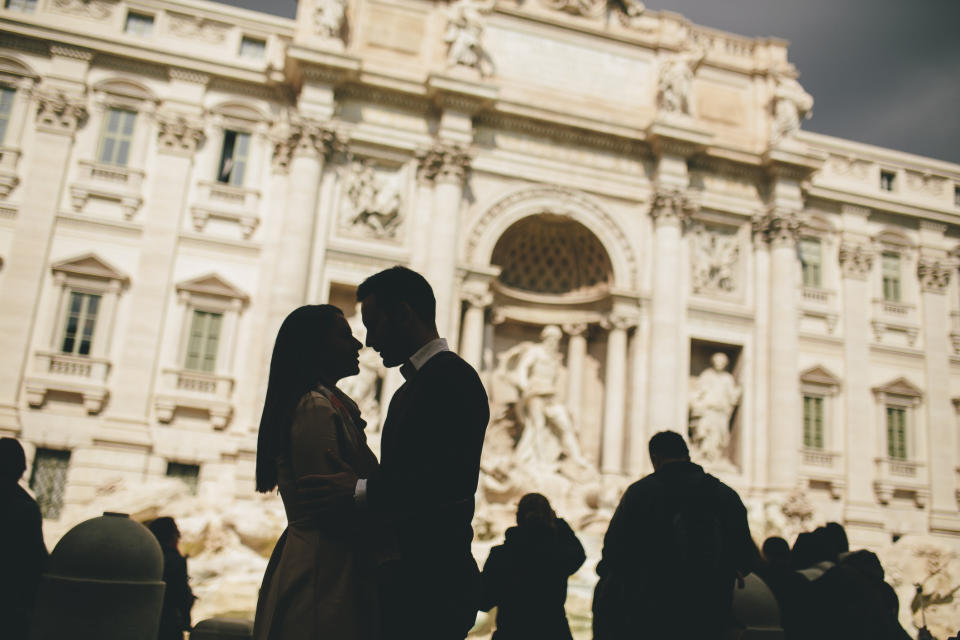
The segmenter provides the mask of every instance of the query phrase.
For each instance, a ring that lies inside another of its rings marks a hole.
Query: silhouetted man
[[[594,596],[594,637],[598,640],[650,638],[670,638],[695,639],[720,638],[729,619],[735,581],[753,569],[758,559],[750,534],[744,505],[734,491],[690,461],[687,445],[679,434],[665,431],[656,434],[650,439],[649,450],[655,472],[630,486],[624,494],[605,535],[602,557],[597,569],[600,578]]]
[[[25,453],[20,443],[15,438],[0,438],[0,518],[0,637],[16,640],[27,639],[29,632],[30,620],[40,579],[47,557],[47,551],[43,540],[41,512],[35,500],[18,484],[26,468]]]
[[[493,547],[483,568],[482,577],[484,592],[482,607],[485,611],[497,606],[496,630],[492,640],[529,640],[535,638],[554,640],[572,640],[564,607],[567,594],[567,578],[580,568],[586,558],[583,546],[567,523],[556,516],[546,497],[536,492],[523,496],[519,503],[517,513],[517,526],[507,530],[504,544]]]
[[[381,588],[382,629],[386,638],[456,640],[464,638],[476,619],[480,596],[480,573],[471,552],[474,497],[477,487],[481,452],[489,414],[487,395],[475,370],[452,351],[438,334],[435,322],[436,304],[431,286],[420,274],[400,266],[372,275],[357,288],[362,320],[367,330],[366,345],[378,351],[386,367],[398,366],[406,381],[393,396],[382,432],[380,470],[375,477],[359,478],[347,467],[340,473],[301,480],[300,490],[321,509],[352,500],[360,507],[386,515],[396,528],[400,559],[384,571]]]
[[[191,629],[191,619],[190,614],[195,598],[189,585],[186,560],[181,554],[178,547],[181,534],[173,518],[164,516],[149,522],[148,527],[157,539],[163,551],[163,579],[166,584],[158,633],[158,640],[183,640],[183,631]]]

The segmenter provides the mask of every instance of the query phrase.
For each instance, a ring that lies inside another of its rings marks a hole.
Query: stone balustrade
[[[209,414],[211,423],[215,429],[224,429],[233,412],[233,392],[236,380],[230,376],[179,369],[164,369],[161,376],[160,387],[154,403],[158,421],[170,424],[178,407],[182,408],[205,411]]]
[[[44,351],[35,352],[32,365],[34,375],[26,380],[26,395],[28,404],[34,408],[44,405],[48,391],[58,391],[80,395],[84,406],[88,413],[98,413],[102,408],[108,394],[107,384],[112,365],[108,359]]]

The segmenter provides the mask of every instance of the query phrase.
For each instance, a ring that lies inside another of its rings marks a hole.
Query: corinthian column
[[[459,352],[464,359],[479,372],[482,364],[485,329],[485,315],[487,309],[493,301],[493,294],[487,289],[465,288],[461,295],[466,304],[462,326],[462,336],[459,347]]]
[[[785,489],[792,487],[797,477],[799,445],[798,434],[802,419],[798,377],[798,327],[797,304],[798,276],[796,247],[799,218],[795,212],[773,208],[765,219],[765,232],[770,245],[770,301],[768,345],[769,370],[768,479],[770,488]]]
[[[566,405],[571,415],[573,423],[578,429],[581,425],[581,410],[583,390],[583,373],[587,348],[586,332],[588,327],[587,323],[576,323],[574,324],[567,324],[562,327],[569,337],[568,342],[567,365],[567,382]]]
[[[949,355],[952,351],[948,342],[948,311],[946,294],[952,271],[957,267],[943,256],[930,256],[922,253],[918,262],[917,273],[921,285],[923,309],[923,325],[925,345],[926,402],[928,435],[929,475],[931,494],[931,529],[956,531],[960,522],[956,507],[955,480],[956,425],[951,401]],[[931,223],[922,223],[929,227]]]
[[[463,147],[443,144],[434,148],[433,152],[436,156],[437,169],[429,241],[430,246],[425,275],[433,287],[437,303],[437,325],[440,335],[449,337],[456,323],[454,315],[459,313],[455,300],[456,265],[459,223],[465,173],[470,159]]]
[[[433,149],[419,149],[416,154],[417,169],[416,176],[417,187],[416,192],[411,242],[411,265],[414,270],[422,273],[427,270],[429,258],[431,253],[431,224],[433,205],[435,180],[443,158],[435,153]]]
[[[5,258],[0,299],[4,300],[0,313],[0,353],[4,354],[4,366],[0,368],[0,430],[19,431],[16,413],[17,397],[31,342],[39,291],[47,267],[50,239],[76,132],[87,118],[85,100],[82,96],[58,91],[45,91],[36,96],[36,129],[31,142],[30,165],[21,171],[24,177],[21,211],[15,219],[9,253]]]
[[[601,470],[605,473],[622,473],[625,454],[624,426],[627,382],[627,329],[634,324],[631,318],[613,314],[607,318],[605,325],[609,330],[608,336],[604,385],[604,408]]]
[[[195,151],[203,139],[203,123],[177,114],[161,114],[158,120],[158,143],[159,169],[152,174],[150,192],[152,196],[144,213],[144,245],[133,281],[131,307],[136,311],[131,316],[119,354],[109,417],[128,423],[144,423],[149,413],[149,401],[154,388],[153,379],[156,372],[167,301],[173,284],[170,279],[183,217],[186,213],[186,195],[189,189]]]
[[[666,429],[677,431],[685,434],[685,430],[678,420],[681,394],[679,388],[680,375],[679,364],[682,358],[681,332],[683,309],[683,296],[679,286],[680,262],[680,243],[683,219],[690,211],[691,205],[681,191],[664,191],[656,195],[651,213],[654,221],[654,239],[653,282],[651,308],[651,337],[650,342],[648,410],[648,431],[652,433]]]

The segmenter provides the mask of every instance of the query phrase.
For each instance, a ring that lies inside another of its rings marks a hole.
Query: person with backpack
[[[594,640],[678,638],[696,640],[722,637],[729,621],[735,585],[759,564],[759,556],[750,534],[745,507],[736,492],[690,460],[688,447],[679,433],[663,431],[653,435],[648,445],[654,472],[631,485],[623,495],[605,535],[593,605]]]

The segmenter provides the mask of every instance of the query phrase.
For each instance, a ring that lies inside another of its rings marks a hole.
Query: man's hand
[[[308,475],[302,477],[297,480],[297,493],[299,501],[315,513],[322,513],[353,505],[354,499],[354,494],[358,478],[357,474],[338,456],[330,450],[326,450],[326,456],[333,473]]]

